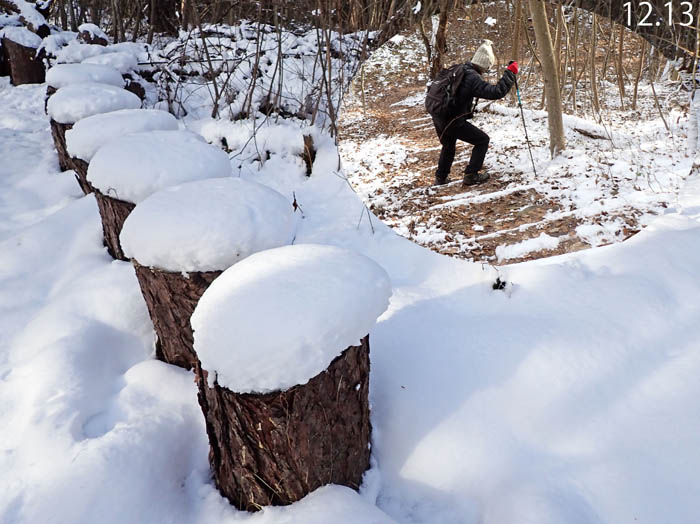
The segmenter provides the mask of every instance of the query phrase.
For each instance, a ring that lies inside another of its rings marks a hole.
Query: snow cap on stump
[[[164,111],[148,109],[124,109],[91,116],[78,121],[71,129],[66,131],[66,141],[68,153],[73,157],[89,162],[100,147],[113,140],[131,133],[158,130],[178,130],[178,123],[174,116]]]
[[[41,46],[42,38],[24,27],[9,26],[0,29],[0,39],[5,38],[22,46],[35,49]]]
[[[227,154],[220,149],[207,143],[200,135],[187,131],[150,131],[130,134],[111,141],[99,149],[90,162],[87,178],[92,185],[103,194],[120,200],[137,204],[152,194],[161,189],[190,181],[230,176],[231,168]]]
[[[116,86],[117,87],[123,87],[125,82],[120,72],[113,67],[106,65],[94,63],[80,63],[76,64],[58,64],[49,69],[46,75],[46,83],[50,86],[58,89],[69,85],[89,83],[98,83]]]
[[[264,393],[281,390],[304,384],[323,371],[347,348],[358,344],[374,325],[377,319],[388,307],[391,290],[390,280],[384,269],[371,259],[350,250],[325,245],[301,244],[278,248],[257,253],[230,268],[214,281],[201,298],[190,321],[194,331],[194,348],[210,378],[216,378],[219,385],[238,393]]]
[[[119,240],[126,256],[135,259],[139,264],[172,272],[200,272],[224,270],[256,252],[291,244],[295,231],[296,218],[290,201],[274,190],[259,183],[229,177],[190,182],[158,191],[139,203],[126,220]]]
[[[134,70],[138,67],[138,60],[135,55],[127,52],[108,52],[103,54],[90,57],[82,61],[80,65],[102,65],[106,67],[108,66],[117,70],[119,73],[124,74]]]
[[[62,124],[72,124],[84,118],[97,114],[124,109],[136,109],[141,107],[141,101],[138,96],[121,88],[107,84],[95,83],[86,83],[84,84],[73,84],[61,88],[48,100],[47,109],[48,115],[55,121]]]
[[[81,40],[89,44],[107,45],[109,43],[109,39],[106,33],[96,25],[91,23],[83,23],[78,28],[78,34]]]

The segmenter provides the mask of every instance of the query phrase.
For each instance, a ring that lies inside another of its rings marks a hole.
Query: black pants
[[[443,121],[442,119],[432,118],[442,146],[436,176],[440,178],[445,178],[449,175],[456,151],[456,141],[460,140],[474,145],[470,161],[465,170],[465,174],[475,173],[481,170],[490,140],[488,135],[467,121],[463,116],[454,120]]]

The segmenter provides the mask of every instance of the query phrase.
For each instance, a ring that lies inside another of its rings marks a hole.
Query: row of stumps
[[[122,188],[111,194],[112,185],[103,191],[96,181],[100,178],[90,167],[102,152],[113,146],[114,142],[104,145],[90,162],[71,155],[66,143],[66,133],[75,122],[61,123],[51,120],[52,133],[62,169],[73,169],[83,193],[95,195],[102,222],[105,246],[113,257],[133,264],[156,334],[156,357],[164,362],[194,371],[198,390],[198,398],[204,417],[210,444],[209,458],[215,482],[220,491],[233,505],[242,510],[255,511],[267,505],[281,505],[293,503],[322,485],[335,482],[358,490],[364,473],[369,467],[371,430],[369,412],[369,335],[362,333],[356,339],[359,343],[343,348],[330,348],[335,356],[326,367],[306,382],[272,391],[239,391],[219,383],[217,369],[206,369],[195,350],[195,335],[189,320],[207,289],[226,271],[226,267],[204,270],[167,270],[139,260],[138,253],[125,253],[120,240],[122,229],[132,212],[148,202],[149,195],[131,199],[121,196],[129,192]],[[129,161],[136,165],[151,161],[132,151]],[[190,177],[189,183],[194,184],[208,175],[199,173]],[[159,133],[184,133],[180,131],[159,131]],[[188,177],[180,177],[179,182],[188,182]],[[353,282],[352,286],[361,286],[363,282]],[[337,296],[335,300],[342,302],[345,297]],[[336,260],[347,258],[343,252]],[[49,88],[49,97],[57,90]],[[276,329],[273,319],[269,329]]]

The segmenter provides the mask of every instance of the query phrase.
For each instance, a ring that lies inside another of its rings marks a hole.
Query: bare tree
[[[447,51],[446,36],[449,15],[451,10],[450,0],[441,0],[440,5],[440,11],[438,25],[435,35],[435,43],[430,66],[430,78],[434,79],[443,67],[444,57]]]
[[[529,0],[531,14],[533,21],[538,48],[540,52],[540,59],[544,75],[550,139],[550,152],[553,157],[566,147],[563,123],[561,97],[559,87],[558,68],[548,23],[544,0]]]

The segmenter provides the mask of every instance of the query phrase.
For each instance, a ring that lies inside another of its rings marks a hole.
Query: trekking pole
[[[527,130],[522,102],[518,84],[517,77],[515,79],[515,84],[517,96],[522,118],[525,134],[526,140],[528,147],[533,169],[536,178],[537,177],[537,173],[528,134]]]

